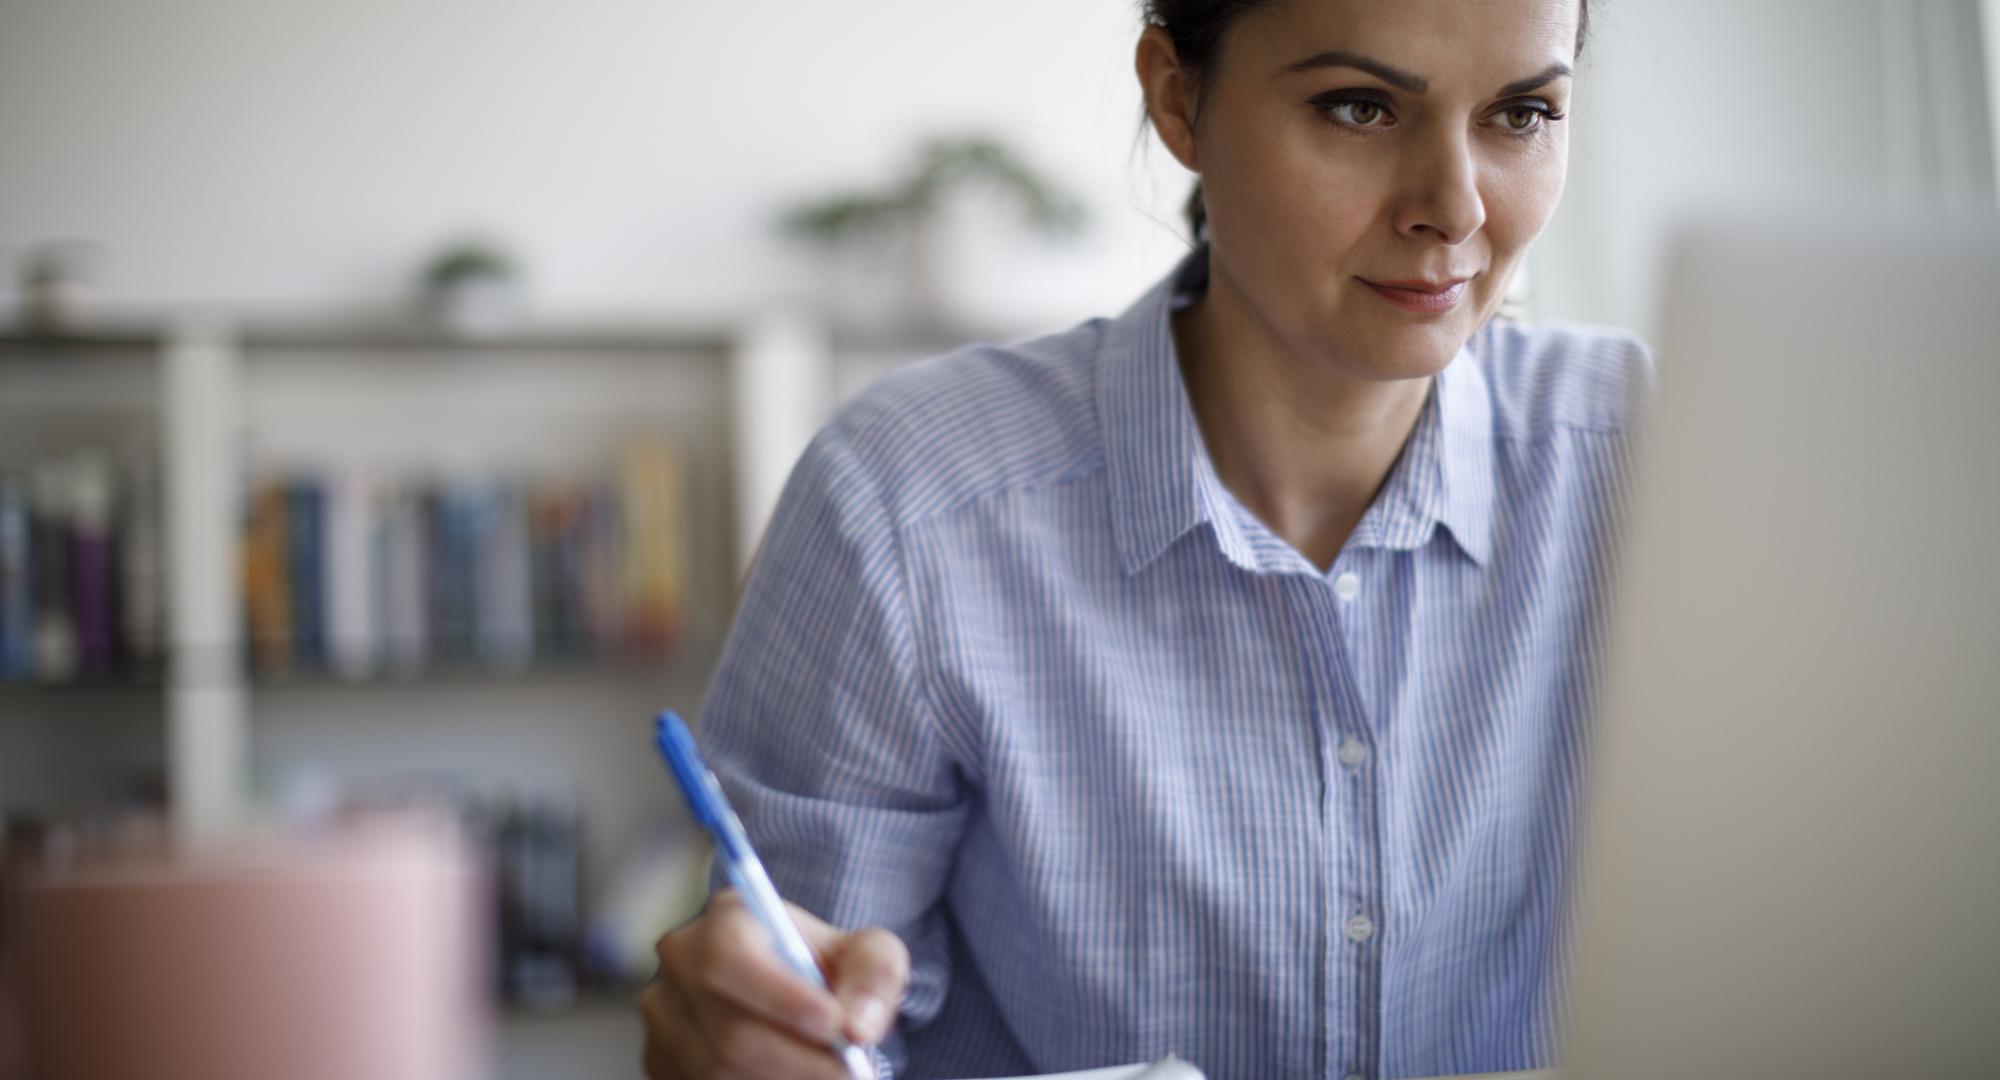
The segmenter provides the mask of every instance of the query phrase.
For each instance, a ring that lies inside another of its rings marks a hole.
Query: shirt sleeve
[[[782,895],[839,927],[883,927],[899,935],[912,952],[911,985],[902,1006],[902,1025],[921,1025],[937,1015],[949,980],[949,926],[941,900],[967,811],[960,772],[936,736],[935,718],[921,688],[906,576],[897,531],[879,485],[835,427],[826,429],[810,445],[786,484],[748,581],[728,644],[700,716],[703,748]],[[884,1047],[896,1067],[902,1065],[899,1040]]]

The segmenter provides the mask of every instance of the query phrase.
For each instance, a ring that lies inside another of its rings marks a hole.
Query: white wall
[[[1130,165],[1139,102],[1130,62],[1138,9],[1126,0],[1017,0],[1004,4],[902,0],[711,2],[676,0],[424,0],[191,0],[135,4],[106,0],[4,0],[0,19],[0,249],[51,236],[89,237],[109,247],[101,293],[115,304],[299,307],[397,295],[433,243],[470,226],[510,236],[530,260],[538,310],[559,317],[729,311],[781,288],[788,260],[767,225],[778,205],[832,185],[868,181],[895,167],[915,131],[981,125],[1007,138],[1091,201],[1099,225],[1087,244],[1054,255],[1032,244],[1000,254],[1002,283],[992,288],[992,316],[1011,323],[1077,318],[1124,304],[1174,255],[1176,237],[1133,205],[1147,175],[1164,177],[1159,214],[1170,218],[1186,186],[1164,151]]]
[[[1564,206],[1540,242],[1533,266],[1539,313],[1632,327],[1650,335],[1654,321],[1660,255],[1675,217],[1705,204],[1790,205],[1843,201],[1871,207],[1993,204],[1993,170],[1976,32],[1954,42],[1952,27],[1971,32],[1977,25],[1973,0],[1601,0],[1575,103],[1571,178]]]

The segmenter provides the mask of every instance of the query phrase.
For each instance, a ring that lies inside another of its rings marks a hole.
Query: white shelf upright
[[[800,312],[775,310],[754,321],[738,341],[731,359],[734,449],[737,466],[737,575],[740,580],[753,559],[763,530],[795,463],[832,409],[831,347],[824,328]]]
[[[248,787],[248,701],[243,665],[237,517],[241,503],[239,451],[243,429],[241,358],[231,329],[217,321],[190,318],[176,325],[166,342],[164,360],[163,458],[169,595],[166,688],[168,798],[177,833],[197,841],[228,829],[242,814]]]

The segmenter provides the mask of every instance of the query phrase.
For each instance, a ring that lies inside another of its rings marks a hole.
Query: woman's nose
[[[1439,239],[1449,246],[1462,243],[1484,226],[1486,210],[1478,182],[1478,169],[1466,134],[1440,134],[1413,155],[1405,170],[1396,215],[1396,230],[1409,237]]]

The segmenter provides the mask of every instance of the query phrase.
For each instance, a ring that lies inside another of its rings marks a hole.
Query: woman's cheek
[[[1532,243],[1552,218],[1560,202],[1564,184],[1566,158],[1561,155],[1528,163],[1527,167],[1518,166],[1495,176],[1488,189],[1488,230],[1498,258],[1511,258],[1514,253]]]

